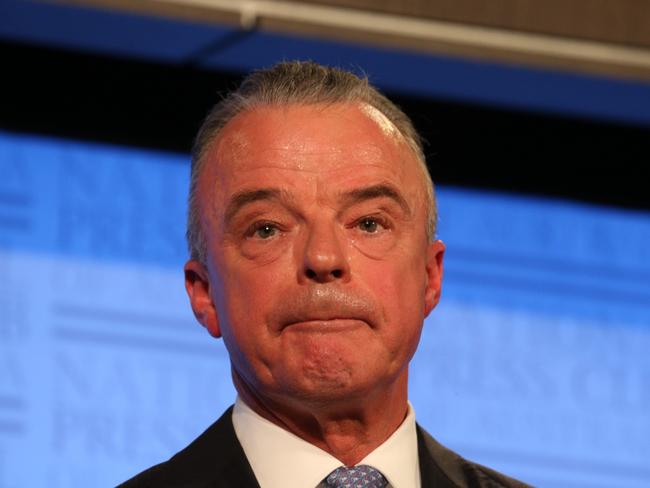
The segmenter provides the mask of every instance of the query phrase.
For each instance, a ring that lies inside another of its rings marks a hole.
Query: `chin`
[[[365,369],[342,367],[337,368],[308,368],[303,370],[298,381],[292,381],[284,386],[283,391],[291,391],[291,397],[300,399],[302,403],[313,405],[330,405],[366,397],[379,385],[371,378],[359,375]]]

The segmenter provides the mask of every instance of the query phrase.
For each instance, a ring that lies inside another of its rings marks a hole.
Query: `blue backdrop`
[[[223,343],[212,338],[194,321],[183,290],[184,224],[189,169],[187,156],[0,132],[0,487],[50,487],[111,486],[175,452],[209,425],[235,398]],[[427,321],[411,374],[411,399],[420,422],[437,438],[466,456],[540,486],[589,487],[641,487],[650,485],[650,272],[650,215],[565,202],[439,187],[440,236],[448,246],[442,302]]]

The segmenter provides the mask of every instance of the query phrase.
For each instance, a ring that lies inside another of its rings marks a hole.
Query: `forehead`
[[[287,181],[294,178],[346,181],[354,182],[365,178],[386,179],[401,187],[414,184],[413,178],[420,179],[417,160],[397,129],[381,112],[365,104],[344,104],[269,106],[259,107],[239,114],[225,126],[208,151],[203,182],[212,182],[216,186],[209,189],[210,193],[228,194],[246,185],[263,185],[267,182]]]

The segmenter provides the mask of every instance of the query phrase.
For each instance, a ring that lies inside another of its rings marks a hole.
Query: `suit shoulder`
[[[231,419],[232,406],[213,424],[189,445],[169,459],[142,472],[117,487],[120,488],[175,488],[186,487],[198,488],[224,486],[257,486],[252,470],[236,437]]]
[[[448,485],[460,488],[530,488],[530,485],[500,473],[492,469],[466,459],[439,443],[422,428],[418,427],[418,441],[420,451],[425,451],[428,459],[434,464],[429,468],[436,471],[438,476],[445,476]],[[424,488],[426,484],[422,483]]]
[[[117,488],[142,488],[160,486],[163,478],[164,480],[164,472],[168,461],[151,467],[133,477],[117,486]]]
[[[197,459],[192,459],[194,448],[188,454],[187,450],[191,445],[176,454],[168,460],[153,466],[138,474],[118,486],[117,488],[178,488],[189,486],[198,488],[206,485],[205,468],[197,464]]]

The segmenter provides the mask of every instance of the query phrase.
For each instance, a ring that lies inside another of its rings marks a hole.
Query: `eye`
[[[356,224],[358,228],[362,231],[366,233],[375,233],[382,229],[386,228],[385,227],[382,222],[378,219],[373,217],[365,217],[360,220]]]
[[[270,223],[266,222],[262,222],[253,226],[252,235],[261,239],[268,239],[276,235],[278,231],[277,225]]]

